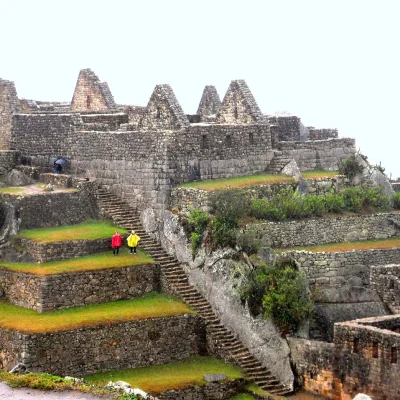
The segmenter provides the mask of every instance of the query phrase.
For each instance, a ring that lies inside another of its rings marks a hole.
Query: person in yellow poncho
[[[136,255],[136,248],[140,239],[140,237],[136,234],[134,230],[132,230],[130,235],[128,236],[127,241],[128,246],[130,249],[130,254],[132,254]]]

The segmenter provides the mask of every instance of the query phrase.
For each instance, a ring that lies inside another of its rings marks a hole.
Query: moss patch
[[[231,188],[243,188],[261,185],[275,184],[287,182],[294,182],[294,179],[292,177],[284,175],[256,174],[256,175],[214,180],[210,180],[186,183],[179,186],[185,188],[192,188],[201,189],[206,191],[210,191],[221,190]]]
[[[194,313],[187,305],[170,296],[162,295],[154,292],[139,298],[133,299],[66,309],[40,314],[32,310],[17,306],[4,301],[0,301],[0,327],[27,333],[59,332],[87,327],[92,327],[107,324],[112,324],[151,318],[159,318],[175,316],[191,313]]]
[[[130,266],[136,266],[150,264],[154,264],[155,262],[152,258],[142,251],[138,250],[137,256],[130,255],[127,248],[127,251],[121,250],[119,256],[113,256],[111,251],[77,258],[58,261],[49,262],[41,264],[33,263],[0,263],[0,268],[42,276],[85,271],[97,270],[113,268],[118,268]]]
[[[216,359],[211,357],[194,356],[182,361],[175,362],[161,365],[132,369],[109,371],[87,376],[84,378],[91,383],[102,384],[110,381],[115,381],[122,380],[128,382],[133,387],[137,387],[149,393],[156,394],[169,390],[181,390],[196,385],[200,386],[207,384],[203,378],[203,374],[213,373],[222,373],[226,374],[228,380],[242,378],[245,376],[242,370],[235,366]]]
[[[0,193],[9,194],[19,194],[24,192],[24,188],[22,187],[3,187],[5,188],[0,188]]]
[[[28,239],[40,243],[48,243],[64,241],[93,240],[110,238],[110,244],[112,235],[117,231],[121,234],[127,234],[127,230],[115,226],[109,222],[105,221],[87,221],[80,224],[75,225],[61,226],[53,228],[44,228],[25,230],[21,231],[18,237]]]
[[[252,400],[256,399],[255,397],[249,394],[244,393],[240,393],[231,398],[231,400]]]
[[[342,252],[356,250],[386,249],[395,248],[400,247],[400,237],[393,237],[395,238],[383,239],[379,239],[360,241],[351,242],[331,243],[312,246],[297,246],[297,247],[277,249],[280,252],[294,250],[303,250],[313,252]]]

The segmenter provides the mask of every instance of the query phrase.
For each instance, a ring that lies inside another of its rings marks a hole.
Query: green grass
[[[244,373],[237,367],[214,358],[208,357],[194,356],[185,360],[166,364],[133,369],[119,370],[99,373],[92,375],[85,376],[85,380],[89,382],[98,384],[121,380],[128,382],[133,387],[137,387],[149,393],[156,394],[169,390],[181,390],[191,386],[197,385],[201,386],[206,384],[203,378],[203,374],[214,373],[224,373],[229,380],[245,377]]]
[[[16,330],[26,333],[34,333],[57,332],[72,330],[84,327],[115,324],[121,322],[132,321],[151,318],[159,318],[168,317],[186,314],[194,312],[188,306],[172,297],[159,294],[153,292],[142,297],[134,299],[98,304],[55,311],[40,314],[32,310],[10,304],[4,301],[0,301],[0,327],[5,329]]]
[[[210,191],[221,190],[229,188],[243,188],[255,186],[260,185],[264,185],[281,183],[286,182],[294,182],[293,178],[289,176],[283,175],[259,174],[254,175],[222,179],[201,181],[195,182],[191,182],[180,185],[180,187],[187,188],[192,188],[201,189],[206,191]]]
[[[10,372],[0,371],[0,381],[6,382],[10,387],[15,388],[27,387],[32,389],[57,391],[74,390],[88,393],[92,393],[99,396],[104,396],[101,398],[113,399],[117,400],[123,398],[120,393],[113,392],[108,388],[99,387],[85,383],[75,383],[71,380],[67,380],[61,377],[48,374],[31,373],[22,375],[8,373]]]
[[[5,188],[0,188],[0,195],[1,193],[8,194],[18,194],[23,192],[24,190],[24,188],[22,187],[3,187]]]
[[[244,393],[240,393],[231,398],[231,400],[252,400],[256,399],[255,397],[249,394]]]
[[[305,171],[301,173],[303,178],[306,180],[316,179],[321,178],[331,178],[339,175],[338,171],[330,171],[318,170],[315,170],[311,171]]]
[[[116,268],[131,266],[136,266],[156,263],[153,259],[144,252],[139,250],[136,256],[133,256],[128,253],[129,249],[120,249],[120,254],[114,257],[111,251],[99,253],[92,255],[71,259],[49,262],[41,264],[33,263],[0,263],[0,268],[4,268],[9,270],[43,276],[84,271],[99,270],[103,269]]]
[[[256,394],[263,395],[269,395],[269,393],[265,391],[255,384],[250,384],[246,386],[246,388],[247,390]]]
[[[400,237],[394,237],[387,239],[378,239],[359,241],[350,242],[332,243],[310,246],[298,246],[290,248],[286,248],[276,249],[280,252],[284,251],[297,250],[304,250],[312,252],[342,252],[354,250],[386,249],[400,247]]]
[[[43,228],[24,230],[19,233],[18,237],[32,240],[39,243],[49,243],[63,241],[94,240],[110,238],[110,244],[112,235],[117,231],[121,234],[127,234],[127,230],[120,228],[118,228],[106,221],[97,221],[91,220],[75,225],[61,226],[53,228]]]

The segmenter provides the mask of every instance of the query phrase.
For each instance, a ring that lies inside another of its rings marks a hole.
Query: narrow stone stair
[[[187,275],[177,259],[167,254],[161,246],[146,233],[135,210],[130,209],[129,205],[121,199],[103,187],[99,187],[97,191],[98,203],[102,213],[115,223],[129,230],[134,230],[141,237],[140,246],[159,263],[171,290],[180,297],[203,317],[207,325],[208,333],[216,347],[222,354],[226,354],[229,359],[239,365],[258,386],[274,395],[283,396],[292,392],[277,380],[266,367],[262,365],[236,337],[233,333],[224,327],[208,302],[188,280]]]

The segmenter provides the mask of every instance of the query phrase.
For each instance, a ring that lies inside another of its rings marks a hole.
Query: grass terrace
[[[254,400],[257,399],[253,396],[249,394],[244,393],[240,393],[231,398],[231,400]]]
[[[127,230],[119,228],[107,221],[101,221],[91,220],[75,225],[62,226],[51,228],[43,228],[23,230],[18,234],[18,237],[28,239],[40,243],[50,243],[64,241],[93,240],[110,238],[110,244],[112,235],[117,231],[122,235],[127,234]]]
[[[244,372],[236,366],[224,362],[211,357],[198,356],[194,356],[185,360],[161,365],[132,369],[109,371],[86,376],[85,378],[89,383],[98,384],[106,383],[110,381],[116,381],[120,380],[128,382],[133,387],[137,387],[149,393],[156,394],[169,390],[181,390],[195,385],[200,386],[205,385],[206,381],[203,378],[203,374],[211,374],[222,373],[226,374],[228,380],[231,380],[245,377]]]
[[[44,313],[40,314],[32,310],[17,306],[4,301],[0,301],[0,328],[19,331],[25,333],[35,333],[58,332],[108,324],[107,325],[152,318],[162,318],[195,313],[186,304],[172,297],[153,292],[140,298],[72,308]]]
[[[179,186],[182,188],[190,188],[201,189],[207,191],[212,191],[237,188],[243,188],[264,185],[295,182],[293,178],[289,176],[281,174],[272,174],[261,173],[253,175],[223,179],[209,180],[185,183]],[[307,180],[322,178],[330,178],[338,175],[338,171],[330,171],[317,170],[313,171],[302,172],[303,178]]]
[[[111,251],[70,259],[50,262],[40,264],[34,263],[0,263],[0,268],[42,276],[69,273],[107,269],[114,268],[119,268],[131,266],[137,266],[156,263],[153,259],[141,250],[139,250],[136,256],[130,255],[127,248],[125,249],[121,248],[119,256],[114,257]]]
[[[24,188],[22,187],[2,187],[4,188],[0,188],[0,194],[21,194],[24,192]]]
[[[179,186],[185,188],[192,188],[201,189],[206,191],[210,191],[221,190],[231,188],[243,188],[261,185],[277,184],[279,183],[294,182],[294,179],[291,177],[286,175],[258,174],[246,176],[222,179],[200,181],[194,182],[185,183]]]
[[[26,196],[32,195],[49,193],[58,192],[76,192],[79,190],[75,188],[70,188],[60,187],[54,186],[52,192],[48,192],[46,189],[46,184],[42,183],[35,183],[37,184],[23,186],[11,187],[13,186],[0,188],[0,194],[5,194],[16,195],[18,194]]]
[[[387,239],[379,239],[369,240],[350,242],[332,243],[310,246],[299,246],[290,248],[286,248],[276,249],[280,252],[294,250],[303,250],[313,252],[342,252],[356,250],[386,249],[395,248],[400,247],[400,237],[394,237]]]
[[[337,171],[314,170],[312,171],[304,171],[301,173],[303,178],[306,180],[316,179],[323,178],[331,178],[335,177],[339,175],[339,172]]]

